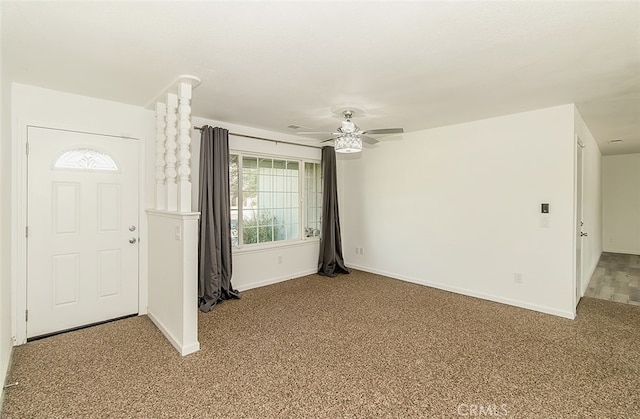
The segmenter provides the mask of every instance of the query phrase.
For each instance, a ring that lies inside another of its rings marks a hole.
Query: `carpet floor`
[[[577,417],[627,418],[640,416],[640,307],[589,298],[582,299],[574,321],[429,288],[355,270],[351,275],[329,278],[313,275],[245,292],[241,300],[227,301],[199,318],[200,352],[182,358],[144,315],[31,342],[15,348],[8,381],[20,383],[5,390],[2,418],[60,417],[133,418],[190,417],[266,418],[279,417],[381,417],[388,418],[486,416],[552,418]]]

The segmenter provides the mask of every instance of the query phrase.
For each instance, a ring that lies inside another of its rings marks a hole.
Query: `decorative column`
[[[169,211],[177,211],[178,207],[177,202],[177,185],[176,181],[177,175],[176,167],[177,159],[176,155],[177,143],[176,144],[177,129],[176,125],[177,119],[176,110],[178,102],[177,95],[170,92],[167,96],[166,129],[166,153],[165,157],[166,165],[165,171],[166,177],[166,187],[167,205],[166,209]]]
[[[167,208],[166,204],[167,198],[166,186],[165,164],[165,140],[166,142],[165,130],[166,104],[158,102],[155,107],[156,115],[156,158],[155,162],[156,172],[155,176],[156,182],[156,186],[155,209],[160,210],[164,210]]]
[[[190,175],[191,171],[190,167],[191,159],[190,147],[191,139],[191,126],[190,117],[191,111],[190,102],[192,95],[192,87],[190,83],[180,83],[178,87],[179,101],[179,106],[178,110],[179,116],[179,133],[178,142],[179,146],[178,157],[178,211],[184,213],[191,212],[191,189]]]

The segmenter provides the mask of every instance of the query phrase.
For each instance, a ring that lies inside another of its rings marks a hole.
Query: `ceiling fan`
[[[343,153],[347,153],[358,152],[362,150],[362,142],[370,144],[375,144],[380,141],[368,135],[382,135],[397,134],[405,132],[403,128],[392,128],[368,130],[364,131],[359,128],[356,124],[351,121],[355,111],[347,109],[341,112],[344,119],[341,123],[341,126],[337,128],[336,132],[299,132],[296,134],[304,135],[327,134],[333,136],[323,142],[335,141],[335,146],[336,152]]]

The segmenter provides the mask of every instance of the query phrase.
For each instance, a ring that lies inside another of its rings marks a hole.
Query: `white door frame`
[[[27,301],[27,242],[25,229],[27,224],[27,145],[28,127],[52,129],[138,140],[139,154],[139,185],[138,189],[139,201],[139,259],[138,276],[139,280],[138,291],[138,315],[147,314],[147,226],[145,190],[144,186],[147,178],[145,168],[146,144],[143,138],[99,132],[76,126],[65,126],[60,124],[29,120],[17,120],[12,126],[11,210],[11,243],[12,247],[11,258],[12,300],[12,338],[14,346],[26,343],[27,339],[27,323],[26,319]],[[117,132],[116,126],[113,132]]]
[[[576,313],[576,309],[582,295],[582,287],[584,272],[584,244],[580,235],[582,231],[580,224],[583,220],[584,208],[584,144],[576,133],[574,139],[574,219],[573,252],[573,270],[574,274],[573,289],[574,313]],[[580,250],[580,256],[578,259],[578,247]]]

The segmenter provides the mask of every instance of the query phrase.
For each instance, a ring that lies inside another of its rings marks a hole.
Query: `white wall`
[[[24,275],[25,257],[25,247],[24,228],[26,224],[25,197],[25,174],[26,160],[24,149],[26,138],[26,125],[33,125],[111,135],[138,138],[141,142],[141,149],[148,153],[147,140],[154,138],[155,128],[154,113],[139,107],[14,83],[13,82],[11,117],[12,130],[11,153],[11,205],[8,214],[3,214],[4,219],[11,219],[10,242],[11,246],[12,298],[13,305],[12,322],[12,330],[17,339],[17,343],[23,343],[26,338],[24,317],[25,301]],[[140,223],[139,230],[141,237],[139,249],[140,253],[140,303],[139,310],[141,314],[146,312],[147,280],[147,251],[145,206],[150,207],[154,196],[145,192],[155,190],[148,187],[153,184],[143,159],[140,166],[140,179],[147,179],[147,185],[141,185]],[[4,236],[8,236],[8,231],[4,230]],[[6,139],[2,144],[7,145]],[[3,194],[3,201],[7,195]]]
[[[610,252],[640,255],[640,154],[628,154],[626,155],[606,156],[602,158],[603,200],[603,245],[604,251]]]
[[[12,346],[11,331],[11,288],[10,261],[10,221],[9,217],[10,201],[10,187],[9,178],[11,165],[10,164],[10,86],[3,68],[4,61],[0,65],[0,386],[0,408],[2,404],[5,379],[10,362]],[[0,57],[2,56],[0,42]]]
[[[339,160],[341,218],[346,262],[349,266],[409,281],[571,318],[575,316],[573,258],[574,211],[574,105],[562,106],[405,134],[404,139],[384,141],[373,148],[368,148],[358,157]],[[541,227],[540,203],[550,203],[549,227]],[[514,283],[514,273],[522,274],[522,284]],[[355,247],[363,248],[364,254],[356,255]]]
[[[233,266],[232,285],[240,291],[283,281],[317,272],[317,265],[319,249],[319,239],[309,239],[282,246],[253,247],[248,249],[234,250],[233,257]],[[321,161],[321,149],[284,144],[279,144],[229,135],[230,148],[235,151],[249,152],[270,155],[316,160]],[[217,121],[193,117],[193,124],[199,127],[206,125],[228,129],[232,133],[236,133],[284,141],[299,142],[299,137]],[[192,170],[194,182],[193,187],[193,209],[198,212],[198,199],[197,201],[200,140],[200,131],[194,130],[192,136]]]
[[[583,149],[583,231],[589,235],[582,238],[583,253],[582,268],[582,281],[580,285],[580,295],[584,295],[592,275],[598,263],[602,250],[602,171],[601,166],[602,156],[598,145],[577,109],[575,109],[575,133],[584,145]]]
[[[149,256],[150,260],[149,273],[148,316],[180,353],[184,356],[199,350],[198,333],[198,309],[197,305],[198,291],[198,214],[182,214],[157,211],[149,211]]]

